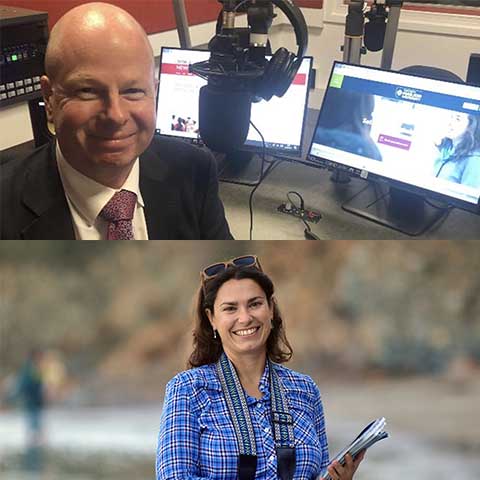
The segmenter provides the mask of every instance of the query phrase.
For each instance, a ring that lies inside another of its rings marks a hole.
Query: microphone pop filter
[[[231,91],[220,89],[207,85],[200,88],[199,105],[199,127],[200,135],[207,147],[214,151],[226,153],[237,149],[244,144],[248,134],[251,111],[251,94],[245,91]]]

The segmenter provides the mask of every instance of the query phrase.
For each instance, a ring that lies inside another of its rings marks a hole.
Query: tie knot
[[[100,213],[100,216],[108,222],[116,222],[124,220],[131,221],[133,218],[137,199],[137,195],[134,193],[126,190],[122,190],[115,193],[111,199],[109,200]]]

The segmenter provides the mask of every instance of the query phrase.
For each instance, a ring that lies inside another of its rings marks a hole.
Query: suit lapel
[[[144,201],[145,215],[149,239],[172,239],[177,238],[176,214],[178,205],[178,189],[173,186],[167,184],[168,167],[165,162],[161,162],[150,146],[140,157],[140,189]]]
[[[53,141],[49,147],[39,153],[38,161],[32,162],[32,166],[27,173],[25,187],[22,193],[22,201],[36,216],[31,223],[24,227],[21,233],[22,238],[27,239],[75,239],[73,224],[56,163],[55,145]]]

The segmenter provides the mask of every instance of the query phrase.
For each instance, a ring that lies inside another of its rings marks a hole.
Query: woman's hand
[[[334,461],[327,469],[330,476],[333,480],[352,480],[354,474],[358,468],[359,465],[364,458],[365,454],[365,449],[357,457],[354,461],[349,453],[345,456],[346,463],[342,466],[338,461]]]

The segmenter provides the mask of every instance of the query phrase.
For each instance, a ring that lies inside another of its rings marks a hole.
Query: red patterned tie
[[[99,216],[106,220],[108,224],[107,240],[134,240],[132,221],[135,209],[137,199],[137,195],[135,193],[125,190],[121,190],[113,195],[113,197],[109,200],[100,213]]]

